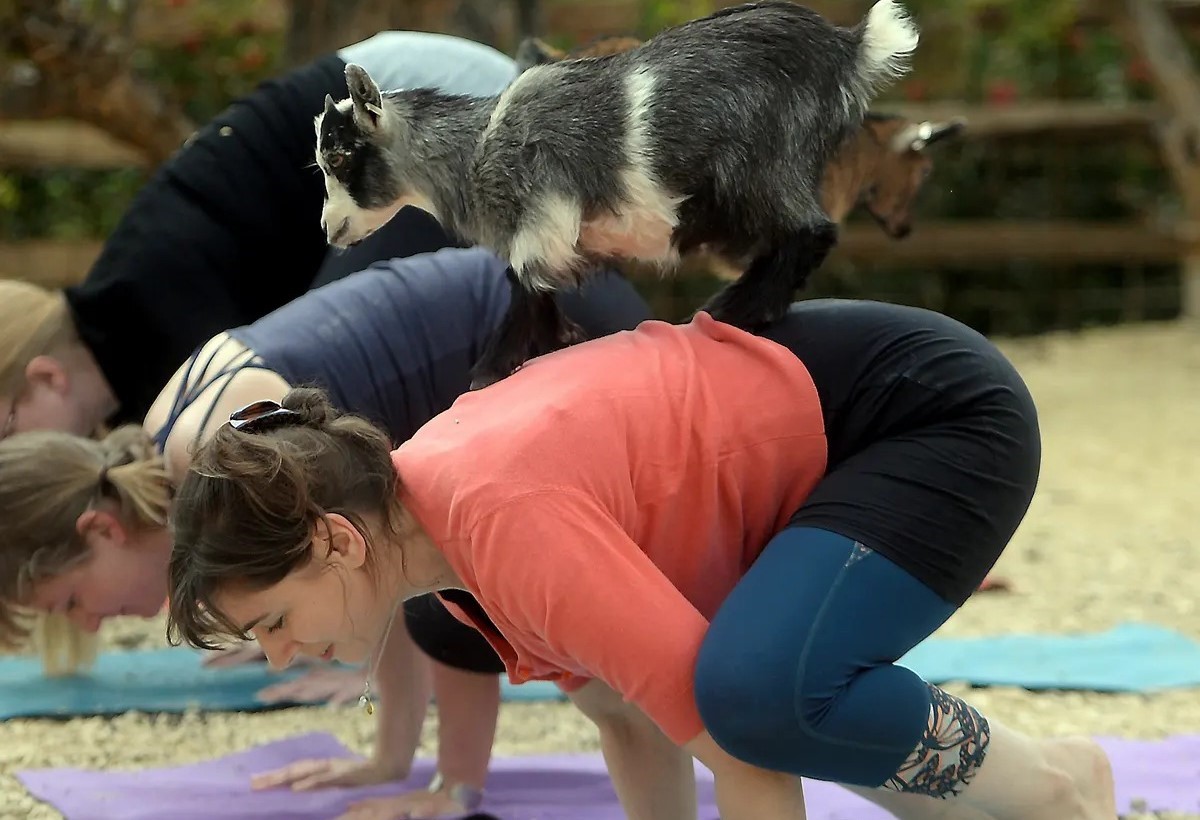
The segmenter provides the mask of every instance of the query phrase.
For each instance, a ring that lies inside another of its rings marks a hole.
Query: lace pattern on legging
[[[990,734],[988,720],[966,702],[930,684],[931,700],[929,721],[923,738],[898,771],[882,787],[896,791],[945,799],[957,796],[971,781],[986,755]]]

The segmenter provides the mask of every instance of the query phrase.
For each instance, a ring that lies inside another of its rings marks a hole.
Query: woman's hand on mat
[[[257,642],[250,641],[222,650],[215,650],[207,653],[203,661],[204,666],[215,668],[231,667],[256,662],[262,662],[266,660],[264,652]]]
[[[281,702],[324,703],[339,705],[351,703],[360,698],[364,691],[364,672],[358,668],[318,667],[295,679],[278,683],[261,689],[256,696],[261,703],[270,704]]]
[[[266,657],[260,645],[254,641],[247,641],[226,649],[207,652],[202,665],[214,668],[230,667],[250,663],[266,661]],[[292,661],[293,665],[317,664],[324,662],[306,655],[299,655]]]
[[[463,815],[468,809],[444,792],[415,791],[397,797],[375,798],[352,804],[337,820],[423,820],[427,818],[453,817]]]
[[[251,787],[256,790],[287,787],[294,791],[303,791],[334,787],[351,787],[373,785],[402,779],[409,773],[385,762],[372,759],[348,758],[302,760],[286,767],[254,776],[251,780]]]

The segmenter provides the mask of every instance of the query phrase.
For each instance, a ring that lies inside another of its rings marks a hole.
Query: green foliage
[[[179,102],[193,122],[202,123],[275,72],[282,46],[282,35],[253,34],[246,22],[250,4],[243,0],[166,0],[168,5],[190,15],[195,30],[207,32],[205,38],[191,38],[170,46],[141,45],[133,54],[135,68],[141,76],[151,79],[169,98]],[[65,169],[48,169],[40,171],[0,173],[0,238],[11,240],[32,238],[77,239],[103,237],[113,230],[135,193],[146,180],[143,172],[133,169],[100,172]],[[125,7],[120,0],[88,0],[79,6],[98,25],[119,26]]]
[[[5,175],[0,175],[0,213],[12,213],[16,211],[21,202],[20,192],[17,183],[12,179]]]
[[[643,16],[641,30],[642,36],[650,36],[661,29],[682,23],[709,13],[714,9],[714,4],[709,0],[649,0],[643,3]]]
[[[0,174],[0,236],[10,240],[37,238],[62,239],[81,239],[103,237],[113,230],[125,208],[144,181],[144,174],[134,169],[110,172],[64,170],[17,174]]]
[[[197,122],[203,122],[216,114],[232,100],[252,90],[254,86],[274,73],[282,48],[282,37],[248,36],[236,26],[232,25],[217,35],[203,40],[185,40],[181,47],[144,47],[138,51],[138,69],[144,76],[152,77],[183,103],[186,113]]]

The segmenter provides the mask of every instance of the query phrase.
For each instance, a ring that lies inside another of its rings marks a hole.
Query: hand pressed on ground
[[[333,666],[319,666],[299,677],[263,688],[255,695],[260,702],[270,704],[282,702],[321,703],[340,705],[352,703],[359,699],[364,692],[364,670]]]
[[[458,817],[467,812],[467,808],[443,791],[433,792],[422,790],[394,797],[369,799],[354,804],[337,820],[425,820],[429,818]]]
[[[298,761],[283,768],[255,775],[251,780],[252,789],[259,790],[286,787],[294,791],[303,791],[334,787],[349,787],[374,785],[402,779],[409,773],[374,759],[352,758],[316,758]]]

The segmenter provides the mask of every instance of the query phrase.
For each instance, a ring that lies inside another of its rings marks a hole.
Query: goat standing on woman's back
[[[861,124],[871,99],[884,84],[904,72],[919,35],[895,0],[880,0],[853,29],[833,26],[813,11],[785,0],[738,5],[663,31],[636,48],[621,54],[535,66],[524,72],[499,96],[484,98],[447,95],[427,88],[382,92],[361,66],[346,66],[350,99],[336,103],[330,97],[317,121],[317,162],[326,176],[327,198],[322,219],[330,244],[343,247],[361,241],[409,203],[431,212],[453,235],[490,248],[510,262],[514,274],[512,303],[504,323],[476,366],[474,386],[481,387],[506,376],[528,359],[580,339],[553,302],[552,291],[579,283],[590,267],[609,259],[637,259],[667,266],[703,246],[745,272],[702,307],[718,320],[752,330],[780,316],[836,242],[836,227],[818,201],[820,181],[830,157],[850,131]]]

